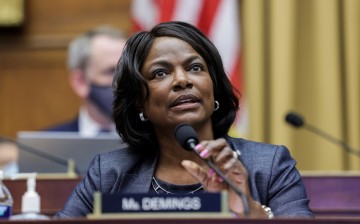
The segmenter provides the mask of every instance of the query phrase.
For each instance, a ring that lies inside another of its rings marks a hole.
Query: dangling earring
[[[140,111],[139,116],[141,121],[144,122],[148,121],[148,118],[145,117],[142,111],[141,113]]]
[[[215,105],[214,111],[217,111],[218,110],[220,106],[218,101],[214,101]]]

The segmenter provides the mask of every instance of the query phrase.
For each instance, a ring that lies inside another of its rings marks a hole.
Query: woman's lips
[[[171,108],[173,109],[182,110],[187,109],[191,109],[195,108],[199,106],[199,99],[195,96],[191,94],[185,94],[187,95],[182,95],[176,98],[174,102],[171,104]]]

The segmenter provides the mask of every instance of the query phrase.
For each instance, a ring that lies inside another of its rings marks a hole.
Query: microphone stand
[[[328,134],[316,127],[305,123],[304,126],[305,128],[314,133],[319,135],[328,140],[338,145],[339,145],[345,149],[345,151],[346,151],[353,154],[357,156],[360,156],[360,151],[356,150],[352,148],[347,144],[343,141],[339,140]]]
[[[0,135],[0,140],[2,139],[9,142],[13,143],[18,146],[21,150],[25,151],[40,157],[51,161],[64,166],[68,167],[68,174],[72,176],[73,176],[74,173],[78,175],[80,175],[80,171],[78,169],[75,165],[73,160],[72,159],[66,160],[64,159],[34,148],[23,144],[19,142],[14,140]]]

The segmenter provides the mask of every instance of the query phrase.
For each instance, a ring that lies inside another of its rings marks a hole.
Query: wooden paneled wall
[[[74,117],[78,110],[79,100],[72,91],[68,82],[68,73],[66,67],[66,52],[69,41],[82,32],[99,25],[110,25],[121,29],[128,34],[131,30],[130,8],[131,0],[108,0],[104,1],[94,0],[63,0],[59,1],[37,0],[25,0],[25,22],[22,27],[14,29],[0,29],[0,135],[15,137],[17,132],[21,130],[39,130]]]

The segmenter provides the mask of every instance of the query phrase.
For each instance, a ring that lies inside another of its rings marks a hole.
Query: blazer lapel
[[[148,156],[141,165],[140,170],[138,173],[126,173],[122,176],[120,185],[117,189],[118,194],[119,193],[146,193],[148,192],[150,188],[151,182],[157,162],[158,158],[158,154],[157,152],[155,156]]]

